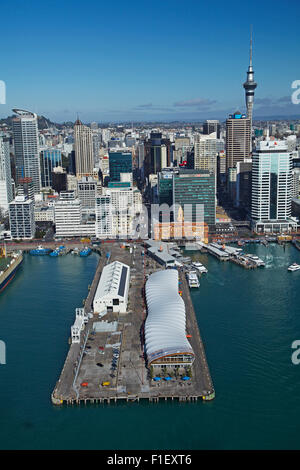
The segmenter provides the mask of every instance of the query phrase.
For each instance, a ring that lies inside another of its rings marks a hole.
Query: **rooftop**
[[[126,282],[129,282],[129,274],[130,270],[129,266],[125,264],[118,261],[113,261],[115,262],[109,264],[104,267],[101,276],[95,295],[95,299],[108,296],[120,297],[124,297],[125,292],[125,288]]]
[[[184,301],[178,292],[178,272],[174,270],[162,270],[151,275],[146,283],[146,295],[148,314],[145,324],[145,339],[147,356],[150,363],[162,357],[171,355],[186,354],[194,355],[193,350],[186,337],[186,317]]]

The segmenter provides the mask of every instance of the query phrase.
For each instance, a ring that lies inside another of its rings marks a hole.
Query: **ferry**
[[[194,262],[193,261],[192,266],[202,274],[203,273],[207,273],[208,271],[207,269],[202,263],[198,262]]]
[[[35,249],[33,249],[29,251],[30,255],[45,255],[49,254],[49,253],[51,250],[47,248],[45,248],[40,245],[41,246],[39,246]]]
[[[249,255],[244,255],[246,256],[252,261],[256,263],[258,267],[264,267],[265,265],[264,261],[257,256],[256,255],[248,254]]]
[[[294,263],[288,267],[288,271],[295,271],[300,269],[300,265],[296,263]]]
[[[189,271],[187,274],[187,278],[189,285],[190,288],[198,288],[200,285],[199,278],[198,280],[197,272],[195,271]]]
[[[87,247],[84,248],[84,249],[79,252],[79,254],[81,257],[85,257],[89,255],[91,252],[92,251],[91,248]]]
[[[8,256],[0,258],[0,291],[1,293],[14,277],[18,269],[23,261],[23,256],[22,251],[17,251],[19,252],[14,252]]]

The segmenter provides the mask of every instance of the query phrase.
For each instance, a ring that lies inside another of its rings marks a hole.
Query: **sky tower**
[[[252,29],[251,27],[250,46],[250,61],[247,73],[247,79],[243,86],[245,89],[245,95],[246,103],[248,118],[250,118],[251,132],[251,142],[252,144],[252,117],[254,98],[254,92],[257,86],[257,84],[254,80],[254,73],[252,65]],[[252,150],[252,146],[251,144],[250,150],[251,151]]]

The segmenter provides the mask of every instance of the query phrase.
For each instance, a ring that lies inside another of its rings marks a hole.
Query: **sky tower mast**
[[[252,27],[251,25],[250,46],[250,61],[247,73],[247,79],[243,86],[245,90],[245,95],[246,103],[248,118],[250,118],[251,139],[250,146],[250,151],[252,151],[252,118],[254,98],[254,93],[257,86],[257,84],[254,80],[254,72],[252,64],[252,48],[253,44],[252,37]]]

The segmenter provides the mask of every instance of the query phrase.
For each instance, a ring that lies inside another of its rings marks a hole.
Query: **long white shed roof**
[[[128,265],[125,264],[118,261],[113,261],[115,262],[109,264],[104,267],[101,276],[97,289],[95,294],[94,301],[100,298],[107,297],[125,297],[127,289],[124,289],[129,282],[130,269]]]

